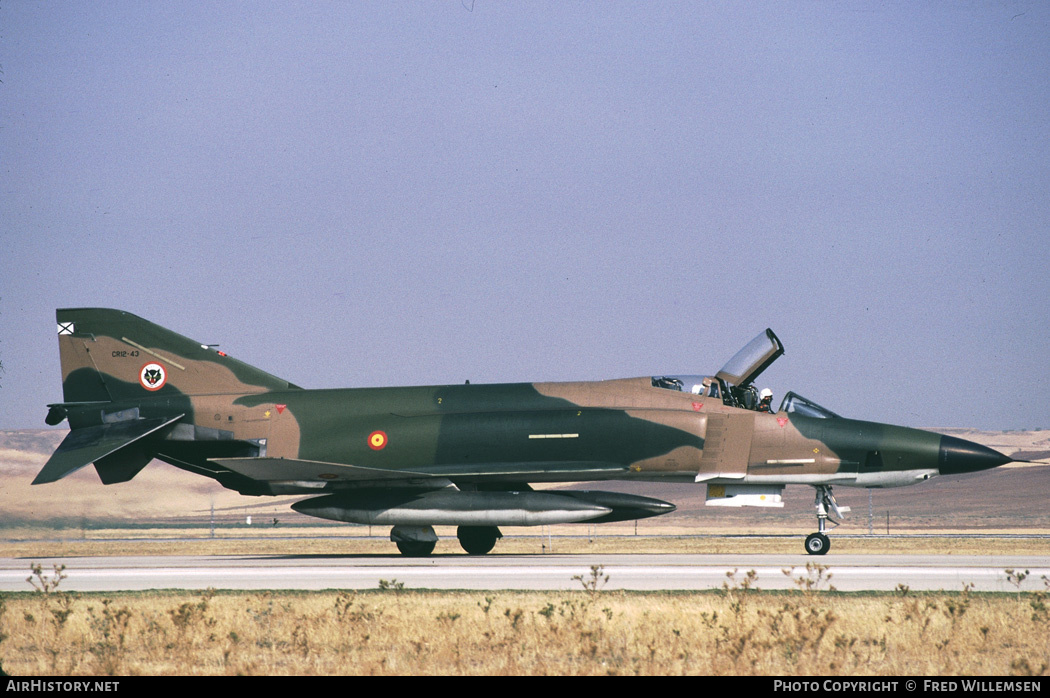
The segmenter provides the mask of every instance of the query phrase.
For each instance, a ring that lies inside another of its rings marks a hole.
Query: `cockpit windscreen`
[[[780,407],[779,412],[795,414],[806,417],[826,419],[831,418],[839,418],[839,415],[793,392],[788,392],[785,396]]]

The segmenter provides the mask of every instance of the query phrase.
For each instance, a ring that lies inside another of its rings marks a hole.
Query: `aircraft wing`
[[[181,419],[184,414],[169,418],[138,419],[86,427],[71,430],[33,481],[32,485],[54,482],[91,463],[99,461],[125,447]]]
[[[404,471],[396,471],[305,460],[259,457],[261,458],[217,458],[210,461],[253,480],[266,482],[285,481],[315,481],[320,482],[347,481],[398,480],[424,478],[431,477],[423,473]]]
[[[598,462],[502,463],[443,466],[430,466],[413,470],[392,470],[305,460],[263,457],[259,458],[229,458],[211,459],[217,464],[253,480],[268,482],[297,481],[336,482],[398,481],[436,479],[447,479],[467,481],[495,481],[534,482],[549,479],[564,481],[569,479],[590,480],[607,478],[626,473],[628,468],[622,464]]]

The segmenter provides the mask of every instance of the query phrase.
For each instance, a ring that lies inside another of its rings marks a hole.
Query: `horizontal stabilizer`
[[[75,429],[68,434],[34,480],[33,485],[54,482],[93,462],[99,461],[125,447],[181,419],[184,415],[180,414],[171,418],[137,419]]]
[[[217,464],[253,480],[268,482],[304,481],[331,482],[355,482],[379,480],[414,480],[432,478],[444,478],[456,480],[486,480],[541,481],[549,477],[562,481],[574,478],[582,480],[601,479],[626,472],[626,467],[620,464],[599,462],[498,463],[443,466],[439,465],[409,470],[380,469],[315,461],[264,457],[260,458],[231,458],[211,459]]]

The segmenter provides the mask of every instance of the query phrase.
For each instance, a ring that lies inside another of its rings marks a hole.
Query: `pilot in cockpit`
[[[773,394],[770,389],[766,388],[761,391],[760,396],[760,401],[756,411],[760,412],[771,413],[773,412],[771,405]]]

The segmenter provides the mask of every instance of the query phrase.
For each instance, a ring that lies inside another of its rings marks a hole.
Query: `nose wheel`
[[[818,532],[809,535],[806,539],[805,544],[806,552],[812,555],[822,555],[826,553],[830,547],[830,541],[827,535],[822,532]]]
[[[806,552],[811,555],[825,555],[830,548],[830,540],[826,533],[826,526],[827,522],[830,518],[834,524],[838,525],[838,521],[831,518],[830,511],[839,519],[843,518],[844,513],[849,512],[849,507],[840,507],[835,500],[831,487],[826,485],[816,486],[815,506],[817,514],[818,532],[810,534],[806,539],[805,544]]]

